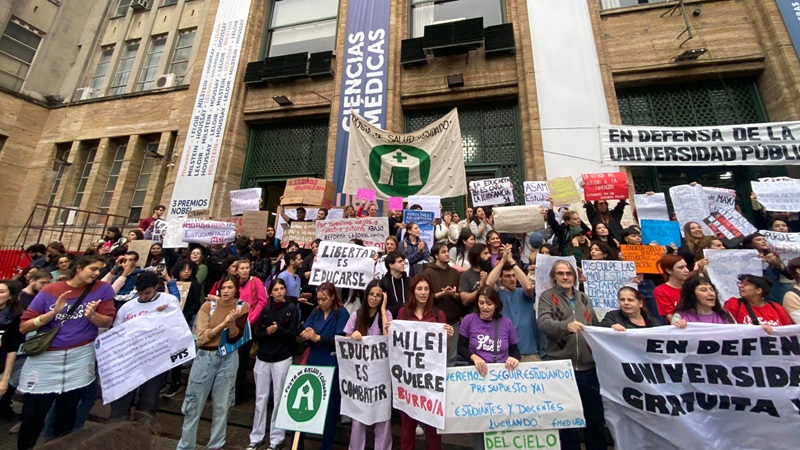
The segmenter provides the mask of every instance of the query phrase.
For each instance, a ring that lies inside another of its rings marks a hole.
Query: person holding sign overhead
[[[409,298],[404,307],[399,311],[397,319],[414,321],[443,323],[448,337],[452,338],[454,331],[453,327],[447,324],[444,312],[434,307],[431,292],[431,283],[427,274],[421,274],[413,277],[410,284]],[[401,411],[401,450],[414,450],[416,446],[415,437],[415,431],[418,425],[417,421]],[[442,439],[434,427],[424,424],[425,445],[427,450],[442,450]]]
[[[328,366],[334,367],[334,376],[330,394],[324,432],[322,439],[321,450],[329,450],[333,448],[336,426],[340,413],[341,396],[335,351],[335,336],[345,336],[344,330],[350,316],[345,309],[334,285],[328,281],[319,286],[316,293],[318,305],[304,322],[305,328],[300,334],[301,339],[306,342],[307,365]],[[299,449],[304,450],[304,435],[301,435]]]
[[[571,264],[565,261],[558,261],[551,267],[550,278],[554,287],[543,292],[539,297],[538,326],[547,338],[547,356],[551,359],[570,359],[574,365],[577,384],[586,421],[586,427],[584,431],[584,442],[586,450],[606,450],[603,405],[594,360],[587,342],[582,333],[585,326],[598,326],[599,322],[593,309],[591,300],[582,292],[577,289],[577,274]],[[565,450],[581,450],[581,444],[578,429],[560,429],[559,433],[561,441],[561,448]]]
[[[551,197],[549,197],[550,205],[546,213],[546,222],[553,232],[556,238],[556,247],[561,255],[571,244],[573,236],[571,230],[576,227],[579,227],[586,231],[590,231],[587,225],[583,223],[576,211],[566,210],[563,214],[563,222],[561,223],[556,220],[554,209],[554,204]]]
[[[644,296],[636,289],[630,286],[624,286],[618,290],[618,299],[620,308],[608,312],[600,323],[600,326],[609,327],[615,330],[624,332],[628,329],[636,329],[654,327],[662,325],[660,321],[651,317],[644,306],[645,300]]]
[[[624,200],[620,200],[614,208],[609,210],[608,200],[597,200],[593,202],[588,202],[584,201],[583,206],[586,211],[587,217],[590,223],[593,227],[599,224],[604,224],[607,228],[613,238],[619,241],[621,238],[623,229],[621,222],[625,207],[629,204]]]
[[[427,244],[420,237],[420,228],[415,222],[409,222],[406,226],[406,232],[401,247],[402,252],[405,253],[411,267],[411,275],[421,274],[425,269],[425,265],[429,262],[430,254]]]
[[[372,280],[366,287],[366,300],[355,313],[351,314],[344,330],[345,334],[358,342],[364,336],[387,335],[387,327],[392,319],[392,313],[387,310],[387,296],[381,287],[378,280]],[[373,448],[378,449],[392,449],[391,420],[375,423],[375,442]],[[364,450],[366,445],[366,436],[367,426],[353,418],[350,436],[349,450]]]

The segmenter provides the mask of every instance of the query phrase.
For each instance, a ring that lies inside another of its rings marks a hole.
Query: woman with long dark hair
[[[421,273],[425,270],[425,265],[429,262],[430,254],[430,250],[426,242],[421,239],[419,225],[413,222],[409,222],[406,226],[406,232],[401,247],[401,251],[406,255],[410,265],[412,276]]]
[[[725,324],[732,324],[736,321],[729,312],[724,309],[718,298],[718,293],[714,285],[707,278],[700,276],[692,276],[684,282],[681,291],[681,299],[672,316],[671,323],[680,328],[686,328],[688,322],[695,322]]]
[[[23,287],[17,280],[0,280],[0,336],[0,362],[2,369],[0,381],[0,396],[4,396],[9,387],[9,383],[19,348],[24,340],[24,336],[20,332],[20,320],[22,313],[19,297]]]
[[[463,272],[471,268],[468,255],[470,250],[475,243],[475,237],[469,229],[462,229],[454,247],[449,250],[450,254],[450,265],[460,272]]]
[[[645,306],[645,298],[638,290],[630,286],[624,286],[618,290],[618,301],[621,308],[607,312],[599,326],[609,327],[617,331],[625,331],[628,329],[633,329],[653,327],[661,325],[660,321],[654,318],[649,314]]]

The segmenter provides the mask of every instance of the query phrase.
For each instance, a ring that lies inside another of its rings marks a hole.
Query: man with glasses
[[[153,210],[151,216],[143,219],[138,224],[137,228],[143,232],[143,233],[150,228],[155,221],[161,219],[166,211],[166,207],[163,205],[157,205]]]

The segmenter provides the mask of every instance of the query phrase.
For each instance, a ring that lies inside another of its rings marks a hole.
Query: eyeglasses
[[[567,272],[559,271],[560,272],[556,272],[555,275],[561,277],[572,277],[575,275],[571,272]]]
[[[370,293],[369,292],[368,297],[372,297],[381,298],[383,297],[383,294],[381,293]]]

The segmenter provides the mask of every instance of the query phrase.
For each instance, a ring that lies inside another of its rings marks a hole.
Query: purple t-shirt
[[[61,329],[55,336],[49,350],[54,350],[75,347],[92,341],[98,336],[98,327],[91,323],[89,319],[85,317],[85,305],[96,300],[101,300],[97,308],[97,313],[115,318],[116,314],[113,301],[115,294],[111,286],[101,281],[97,281],[80,306],[76,309],[71,318],[65,321]],[[70,308],[83,293],[83,289],[73,289],[68,286],[65,281],[47,284],[36,296],[32,301],[28,309],[22,316],[22,322],[52,310],[59,295],[68,290],[72,290],[67,298],[67,306],[51,321],[38,330],[47,331],[57,326],[65,317]]]
[[[715,324],[729,324],[730,322],[724,320],[720,315],[715,312],[708,314],[700,314],[694,311],[682,311],[680,312],[675,312],[672,321],[674,322],[677,320],[682,319],[688,322],[710,323]]]
[[[379,323],[380,312],[379,310],[368,330],[368,335],[372,336],[383,335],[382,330],[380,330]],[[347,323],[344,329],[344,333],[348,335],[352,334],[355,330],[356,323],[357,319],[358,311],[356,311],[351,314]],[[390,322],[393,318],[391,312],[387,310],[387,317]]]
[[[488,363],[492,363],[495,346],[495,328],[494,321],[485,321],[481,319],[478,313],[471,313],[462,320],[459,330],[459,334],[469,338],[469,348],[472,354],[476,354]],[[518,344],[516,332],[513,324],[511,320],[505,317],[500,317],[498,325],[497,337],[498,342],[497,363],[504,363],[509,356],[509,346]]]

